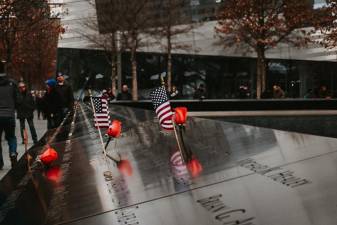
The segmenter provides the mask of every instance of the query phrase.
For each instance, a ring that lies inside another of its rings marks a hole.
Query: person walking
[[[14,82],[10,80],[3,72],[0,75],[0,138],[3,132],[5,133],[5,138],[7,141],[9,148],[9,154],[11,162],[13,168],[17,162],[17,140],[15,134],[15,107],[17,96],[17,88]],[[4,165],[2,149],[1,137],[0,139],[0,169],[2,169]]]
[[[27,89],[25,83],[21,82],[18,84],[19,92],[17,99],[17,118],[19,119],[20,123],[20,131],[22,139],[22,144],[24,144],[24,139],[25,121],[27,120],[30,130],[30,131],[34,144],[36,144],[38,140],[37,138],[37,134],[35,129],[33,120],[34,116],[35,104],[34,99],[31,93],[32,92],[27,91]]]
[[[56,77],[57,81],[57,84],[55,88],[56,93],[58,94],[61,108],[62,108],[61,113],[60,121],[58,121],[58,126],[65,117],[68,112],[73,110],[74,100],[73,91],[71,87],[71,86],[66,83],[65,84],[65,79],[63,75],[64,74],[58,73]]]
[[[62,115],[62,106],[60,101],[59,100],[59,96],[55,88],[57,83],[55,79],[50,79],[46,81],[46,92],[42,99],[43,111],[44,114],[47,120],[47,130],[57,128],[59,124],[58,124]]]

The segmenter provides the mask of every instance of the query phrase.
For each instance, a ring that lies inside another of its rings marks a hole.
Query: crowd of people
[[[100,95],[105,98],[109,100],[110,101],[116,100],[121,101],[127,101],[132,100],[132,96],[127,85],[123,83],[121,92],[117,94],[117,96],[114,95],[112,90],[111,88],[105,89],[103,89]],[[90,94],[88,93],[87,92],[83,100],[84,101],[88,101],[90,97]]]
[[[202,82],[195,90],[195,91],[193,95],[193,99],[200,100],[206,99],[208,96],[206,88],[204,84]],[[169,98],[172,100],[182,99],[183,97],[182,93],[181,93],[175,85],[173,85],[171,89],[171,92],[168,93]]]
[[[121,101],[128,101],[132,100],[132,96],[130,92],[129,93],[129,89],[128,85],[124,84],[123,83],[121,92],[117,94],[117,96],[114,95],[111,88],[102,90],[101,95],[110,101],[114,100]],[[192,99],[196,99],[200,100],[208,98],[207,97],[207,93],[205,85],[201,83],[195,91]],[[175,85],[173,85],[171,90],[172,91],[167,93],[169,98],[172,100],[180,99],[182,98],[182,94],[181,93]],[[88,101],[89,95],[87,94],[84,101]]]
[[[333,98],[333,93],[328,89],[326,85],[321,85],[314,89],[310,89],[304,94],[303,98],[328,99]],[[277,84],[273,84],[271,89],[266,89],[261,95],[261,99],[282,99],[292,97],[289,95],[282,89],[281,85]],[[251,91],[248,85],[243,84],[232,94],[231,98],[242,99],[250,99],[255,97],[255,93]],[[193,99],[197,100],[201,100],[209,98],[208,93],[206,87],[203,83],[200,83],[195,90],[193,94]],[[174,100],[178,99],[182,99],[185,97],[181,93],[177,88],[177,87],[173,85],[172,90],[169,94],[170,99]]]
[[[18,83],[8,78],[7,74],[1,73],[0,76],[0,153],[0,169],[2,169],[4,165],[2,150],[2,133],[4,133],[9,147],[9,155],[11,162],[13,168],[17,162],[17,139],[15,133],[16,126],[15,113],[20,124],[20,132],[23,145],[25,140],[24,133],[26,120],[28,124],[34,145],[38,142],[38,137],[34,125],[34,111],[37,109],[38,119],[47,119],[47,129],[52,129],[58,127],[67,113],[73,109],[74,100],[72,87],[65,83],[64,76],[60,73],[54,78],[46,81],[46,90],[42,91],[29,91],[25,83],[21,82]]]

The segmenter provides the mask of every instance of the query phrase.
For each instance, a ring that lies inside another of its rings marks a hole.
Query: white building
[[[318,45],[311,45],[306,48],[300,49],[288,45],[282,44],[277,47],[267,52],[267,58],[276,60],[270,63],[270,73],[275,73],[284,76],[284,73],[288,73],[288,78],[273,78],[268,82],[277,82],[281,84],[286,91],[290,92],[292,87],[297,88],[296,93],[291,95],[303,97],[308,89],[312,89],[319,85],[326,85],[334,91],[337,90],[337,81],[334,75],[335,70],[331,68],[334,64],[330,63],[337,60],[336,50],[328,50]],[[216,40],[215,27],[216,21],[208,21],[199,25],[189,33],[176,38],[176,42],[187,44],[192,47],[187,51],[176,51],[173,53],[186,57],[190,56],[194,58],[196,57],[202,61],[202,57],[211,57],[215,56],[226,59],[250,59],[254,60],[255,54],[244,49],[230,48],[224,48],[215,44]],[[59,49],[64,52],[67,49],[79,49],[82,51],[85,49],[97,49],[84,37],[83,33],[93,32],[83,27],[83,22],[89,18],[96,19],[96,11],[92,1],[88,0],[63,0],[63,9],[68,12],[62,17],[62,24],[66,27],[66,32],[59,41]],[[249,85],[253,90],[254,68],[248,69],[250,71],[242,71],[230,72],[223,68],[218,72],[225,74],[232,73],[236,77],[240,74],[248,73],[249,82],[245,79],[241,81],[234,78],[235,82],[231,85],[233,86],[228,92],[233,92],[240,83]],[[157,45],[150,44],[139,51],[146,53],[156,53],[160,54],[163,50]],[[319,7],[324,4],[324,0],[315,0],[314,7]],[[287,65],[296,63],[296,75],[290,75],[293,65]],[[197,70],[202,73],[207,73],[207,68],[203,69],[198,66]],[[194,0],[192,4],[199,5],[204,1]],[[317,40],[321,38],[320,34],[316,34],[312,37]],[[128,71],[122,71],[128,79]],[[184,74],[191,71],[183,71],[178,74]],[[234,96],[224,95],[225,98]],[[215,4],[219,1],[213,0]],[[201,77],[201,80],[196,82],[203,82]],[[186,84],[182,84],[182,88]],[[311,68],[313,66],[318,68]]]

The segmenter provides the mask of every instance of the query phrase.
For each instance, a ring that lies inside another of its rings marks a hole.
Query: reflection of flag
[[[150,96],[155,109],[155,111],[159,120],[161,127],[167,130],[173,130],[172,115],[173,115],[169,100],[165,89],[162,85],[161,87],[156,88],[155,90],[151,92]]]
[[[106,98],[98,97],[92,97],[95,113],[94,117],[95,127],[98,128],[108,128],[110,124],[110,120],[108,108],[108,102]]]
[[[180,151],[176,151],[171,155],[170,160],[172,171],[172,172],[174,176],[180,178],[178,177],[183,177],[187,175],[188,177],[188,171],[185,163],[183,162]]]

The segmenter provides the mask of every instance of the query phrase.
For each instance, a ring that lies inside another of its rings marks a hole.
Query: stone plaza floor
[[[8,154],[8,147],[7,142],[4,138],[4,133],[2,139],[3,156],[4,162],[4,166],[2,170],[0,170],[0,179],[10,170],[11,166],[10,160]],[[47,129],[47,121],[45,120],[38,120],[37,118],[37,114],[35,111],[34,118],[34,123],[37,134],[39,139],[43,136]],[[19,120],[16,120],[16,134],[18,146],[17,145],[18,159],[21,158],[25,151],[24,146],[22,143],[22,139],[20,133],[20,129]],[[26,127],[28,134],[28,150],[32,145],[33,147],[33,140],[32,140],[28,124],[26,121]]]

